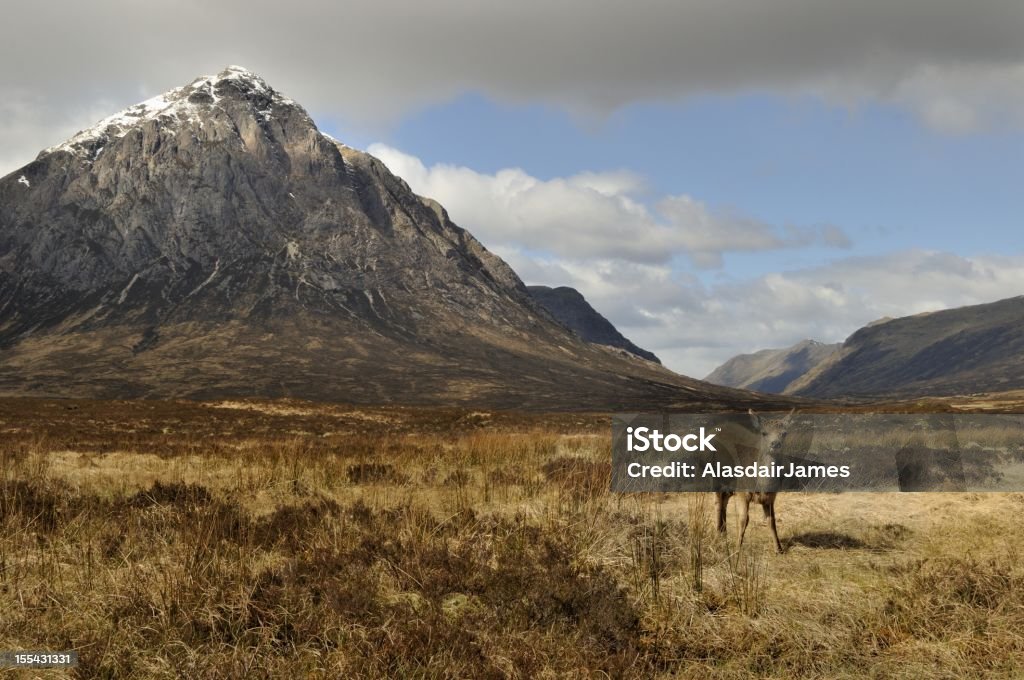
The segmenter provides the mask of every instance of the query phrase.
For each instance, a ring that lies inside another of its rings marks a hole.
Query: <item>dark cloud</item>
[[[637,100],[672,99],[702,92],[726,92],[747,89],[816,93],[840,101],[885,100],[909,107],[934,126],[961,132],[995,120],[1017,122],[1024,116],[1024,4],[1016,0],[931,0],[831,2],[816,0],[618,2],[578,0],[483,3],[449,0],[428,2],[227,0],[217,2],[95,0],[6,3],[0,33],[0,73],[4,99],[35,108],[37,119],[55,131],[46,143],[100,104],[121,107],[232,63],[245,64],[319,114],[391,120],[413,107],[446,99],[463,90],[477,90],[510,101],[545,100],[581,111],[602,112]],[[0,126],[25,125],[5,109]]]

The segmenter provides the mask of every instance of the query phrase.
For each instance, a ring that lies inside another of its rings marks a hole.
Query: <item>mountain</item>
[[[531,296],[558,321],[588,342],[615,347],[652,362],[661,363],[656,355],[637,346],[621,334],[614,325],[592,307],[580,292],[570,287],[561,287],[553,288],[546,286],[526,286]]]
[[[376,159],[320,132],[303,108],[242,67],[230,67],[127,109],[40,153],[36,160],[0,180],[0,394],[118,398],[290,397],[347,402],[454,404],[533,408],[729,407],[759,399],[744,393],[711,386],[577,338],[538,306],[513,270],[452,221],[438,203],[420,197]]]
[[[789,393],[819,397],[894,397],[941,396],[1005,391],[1024,388],[1024,297],[1015,297],[995,302],[876,322],[857,331],[846,340],[839,350],[789,387]]]
[[[721,385],[770,393],[784,393],[792,383],[800,378],[830,356],[840,348],[841,344],[826,344],[811,340],[805,340],[785,349],[765,349],[755,353],[738,355],[728,360],[703,379],[709,382]]]

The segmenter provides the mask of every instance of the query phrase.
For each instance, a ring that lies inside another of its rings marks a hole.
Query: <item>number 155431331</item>
[[[47,668],[74,667],[78,665],[78,653],[73,651],[58,652],[44,651],[29,651],[0,651],[0,668]]]

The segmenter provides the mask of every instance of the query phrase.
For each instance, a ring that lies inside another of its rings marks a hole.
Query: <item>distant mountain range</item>
[[[527,286],[527,288],[533,298],[545,308],[557,320],[588,342],[619,348],[644,359],[661,364],[660,360],[655,354],[639,347],[622,335],[614,325],[592,307],[580,292],[570,287]]]
[[[509,408],[759,408],[782,402],[685,378],[653,363],[657,359],[625,340],[582,300],[554,290],[555,301],[540,305],[509,266],[452,221],[437,202],[413,194],[380,160],[321,134],[304,109],[240,66],[204,77],[129,108],[40,153],[34,162],[0,179],[0,395],[221,398],[230,396],[279,397],[374,403],[466,404]],[[654,359],[644,362],[616,347]]]
[[[804,340],[790,347],[781,349],[766,349],[750,354],[742,354],[730,359],[707,376],[705,380],[715,384],[770,393],[785,393],[791,385],[839,349],[840,344],[825,344],[812,340]]]
[[[961,395],[1024,389],[1024,297],[1015,297],[995,302],[878,321],[858,330],[839,346],[805,342],[784,350],[770,350],[731,359],[709,375],[707,380],[721,384],[816,398],[902,398]],[[798,367],[804,367],[802,374],[795,374]]]

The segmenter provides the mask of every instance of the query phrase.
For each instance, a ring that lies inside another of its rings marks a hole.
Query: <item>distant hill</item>
[[[817,397],[880,397],[942,396],[1024,389],[1024,297],[1020,296],[995,302],[876,322],[857,331],[844,342],[840,349],[789,386],[787,393]]]
[[[530,295],[558,321],[588,342],[620,348],[640,357],[660,364],[660,360],[655,354],[639,347],[623,336],[614,325],[592,307],[580,292],[570,287],[527,286]]]
[[[796,381],[839,349],[841,344],[826,344],[813,340],[804,340],[790,347],[781,349],[766,349],[750,354],[744,354],[733,357],[720,366],[704,379],[715,384],[770,393],[783,393]]]

